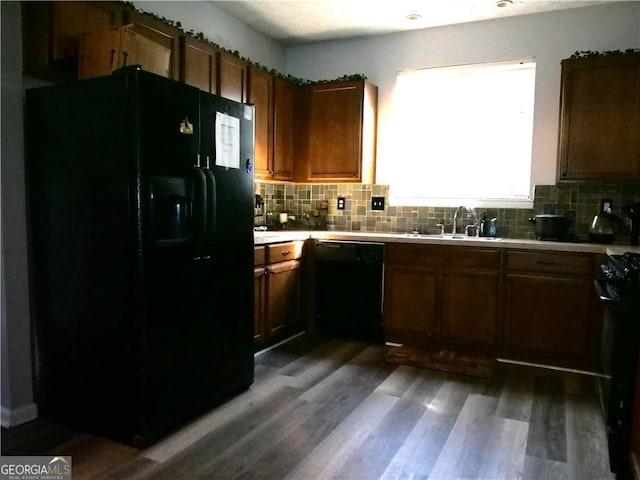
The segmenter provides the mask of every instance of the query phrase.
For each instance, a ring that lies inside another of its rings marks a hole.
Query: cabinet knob
[[[561,177],[566,177],[567,175],[567,173],[566,172],[562,172],[561,175]]]

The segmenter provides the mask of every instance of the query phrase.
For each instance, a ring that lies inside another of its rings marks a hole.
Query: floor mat
[[[395,364],[406,365],[474,376],[483,377],[491,377],[496,364],[496,359],[489,357],[478,355],[470,355],[448,350],[428,350],[405,346],[400,347],[390,347],[385,356],[387,362]]]

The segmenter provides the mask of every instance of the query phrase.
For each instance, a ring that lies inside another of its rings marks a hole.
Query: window
[[[535,70],[534,61],[518,61],[424,69],[398,73],[393,105],[393,122],[395,153],[392,167],[387,169],[391,205],[453,206],[466,203],[475,206],[511,206],[517,202],[531,202],[531,165]]]

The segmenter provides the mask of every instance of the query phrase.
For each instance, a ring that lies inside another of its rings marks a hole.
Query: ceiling
[[[603,0],[590,1],[570,0],[503,0],[507,5],[503,7],[496,6],[501,0],[248,0],[243,1],[226,0],[209,2],[285,46],[292,46],[331,40],[382,34],[497,18],[588,6],[610,2]],[[420,16],[412,20],[406,18],[413,14]]]

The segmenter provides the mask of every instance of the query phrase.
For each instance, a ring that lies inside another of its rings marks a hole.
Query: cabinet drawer
[[[586,254],[561,253],[557,252],[535,252],[509,251],[507,259],[507,269],[510,271],[525,271],[547,273],[554,273],[574,275],[590,275],[592,263],[590,255]]]
[[[433,267],[443,266],[462,269],[494,269],[496,270],[500,268],[500,254],[499,250],[479,249],[457,246],[424,245],[389,245],[386,252],[386,261],[391,264],[416,265],[430,266]]]
[[[264,246],[260,246],[258,247],[254,247],[254,267],[258,267],[263,266],[265,265],[266,255],[265,247]]]
[[[267,262],[270,264],[297,259],[301,258],[302,254],[303,241],[296,241],[294,242],[290,242],[278,244],[267,245]]]
[[[444,252],[440,247],[428,245],[405,245],[391,244],[387,246],[385,254],[385,261],[389,264],[418,265],[435,266],[439,266],[445,263]]]
[[[496,250],[472,249],[465,247],[452,247],[457,249],[450,252],[447,265],[452,268],[458,268],[465,269],[469,268],[478,269],[485,269],[498,270],[500,267],[500,252]]]

